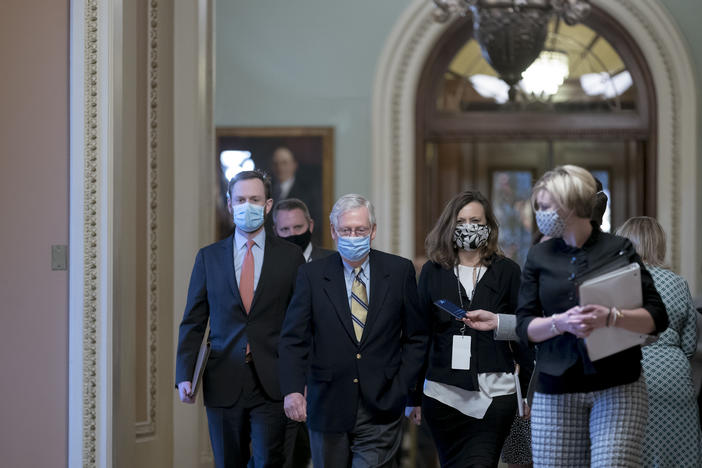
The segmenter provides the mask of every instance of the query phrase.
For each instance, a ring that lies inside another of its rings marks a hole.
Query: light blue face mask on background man
[[[264,206],[252,204],[248,202],[232,206],[233,212],[233,222],[238,228],[245,232],[252,232],[257,230],[264,223]]]
[[[337,242],[337,249],[339,253],[343,258],[352,262],[358,261],[365,257],[370,252],[370,235],[363,237],[345,237],[339,236]]]

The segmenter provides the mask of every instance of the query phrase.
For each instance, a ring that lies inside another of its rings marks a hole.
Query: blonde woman
[[[617,234],[627,238],[632,242],[652,276],[656,287],[666,307],[670,325],[657,342],[643,348],[643,365],[649,396],[649,415],[643,447],[643,467],[665,467],[669,466],[692,467],[702,466],[702,448],[697,403],[692,385],[690,361],[697,347],[696,322],[696,313],[688,286],[684,279],[664,267],[666,248],[665,233],[660,225],[653,217],[633,217],[617,230]]]
[[[641,463],[641,446],[648,414],[646,386],[641,373],[641,350],[637,346],[594,362],[590,361],[583,340],[596,328],[614,326],[641,333],[661,333],[669,326],[665,308],[651,278],[631,243],[626,239],[599,231],[599,226],[590,219],[597,192],[594,178],[586,169],[566,164],[547,172],[535,184],[532,195],[538,229],[551,239],[531,247],[523,270],[517,313],[517,331],[521,339],[538,345],[536,386],[532,410],[532,446],[534,467],[638,467]],[[595,269],[621,257],[641,265],[643,306],[635,309],[620,310],[597,304],[578,305],[578,280]]]

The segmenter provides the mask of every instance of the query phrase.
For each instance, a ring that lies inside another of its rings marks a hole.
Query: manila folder
[[[632,263],[626,266],[585,281],[579,287],[580,305],[592,304],[623,309],[634,309],[642,306],[642,292],[640,267],[638,263]],[[591,361],[595,361],[648,341],[650,337],[645,334],[636,333],[625,329],[613,327],[604,327],[594,330],[585,340],[586,347]]]
[[[210,352],[211,345],[208,336],[206,336],[202,343],[199,350],[193,374],[191,382],[192,395],[193,397],[197,395],[198,388],[201,384],[203,375]]]

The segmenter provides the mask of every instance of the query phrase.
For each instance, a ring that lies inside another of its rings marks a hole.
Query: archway
[[[593,0],[592,4],[617,21],[640,46],[652,76],[656,92],[655,98],[657,127],[655,137],[657,158],[656,211],[659,220],[669,234],[669,260],[672,267],[687,278],[692,290],[696,290],[699,280],[698,210],[699,196],[696,181],[698,147],[697,143],[696,86],[689,56],[682,35],[669,15],[657,1]],[[373,94],[373,188],[379,217],[387,228],[376,241],[382,247],[409,257],[415,253],[415,149],[416,139],[414,125],[417,86],[427,58],[439,39],[452,24],[437,25],[432,18],[433,4],[424,0],[415,0],[397,22],[386,43],[378,63]]]
[[[541,87],[545,82],[543,76],[533,80],[525,79],[516,89],[515,101],[508,100],[507,88],[483,57],[473,34],[472,17],[455,20],[436,43],[425,63],[417,90],[415,166],[415,237],[424,238],[448,200],[456,193],[466,188],[478,189],[490,198],[501,226],[500,234],[502,251],[520,264],[524,262],[534,231],[529,199],[533,182],[548,169],[560,164],[578,164],[592,171],[601,181],[610,201],[602,229],[609,231],[634,215],[656,216],[656,118],[654,82],[637,42],[611,17],[595,6],[583,23],[569,26],[557,18],[551,19],[544,57],[561,63],[564,82],[547,90]],[[415,256],[423,255],[423,246],[415,242]],[[541,60],[523,76],[544,64]]]

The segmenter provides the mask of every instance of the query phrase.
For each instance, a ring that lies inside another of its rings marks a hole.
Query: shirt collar
[[[303,253],[303,255],[306,261],[309,261],[312,251],[313,247],[311,241],[304,250]]]
[[[369,267],[370,253],[366,258],[366,259],[361,266],[361,268],[364,274],[367,274],[368,268]],[[354,267],[350,266],[342,257],[342,262],[345,272],[348,273],[353,274]]]
[[[241,250],[246,244],[248,240],[246,236],[245,236],[235,229],[235,233],[234,238],[235,246],[237,251]],[[264,227],[253,239],[256,246],[263,248],[265,241],[266,236]]]

